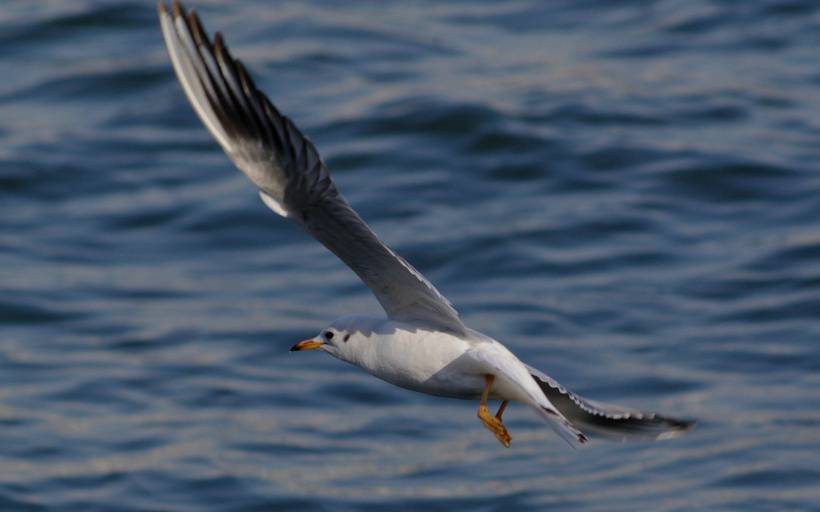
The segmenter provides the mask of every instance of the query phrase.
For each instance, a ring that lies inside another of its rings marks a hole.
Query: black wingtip
[[[697,424],[699,420],[688,418],[686,419],[667,419],[670,423],[671,427],[682,432],[688,431],[694,428]]]
[[[191,29],[191,32],[195,40],[198,45],[209,46],[207,34],[196,10],[192,9],[188,15],[188,24]]]
[[[224,40],[221,32],[217,31],[214,35],[213,45],[215,54],[220,53],[224,50],[225,46],[224,45]]]

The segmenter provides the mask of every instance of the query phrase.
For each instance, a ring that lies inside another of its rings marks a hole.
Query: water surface
[[[475,403],[433,398],[397,389],[322,354],[289,354],[286,348],[347,313],[379,313],[378,304],[350,271],[300,230],[267,211],[200,124],[178,86],[163,47],[153,2],[92,1],[35,3],[10,0],[0,12],[0,254],[0,509],[41,511],[460,510],[816,510],[820,501],[820,200],[820,73],[817,66],[820,7],[811,1],[681,1],[435,2],[194,2],[209,29],[222,31],[262,88],[316,142],[344,194],[383,238],[429,277],[457,306],[467,324],[502,340],[523,359],[589,397],[701,419],[695,432],[672,442],[624,445],[603,443],[572,451],[530,412],[513,405],[507,416],[514,443],[506,450],[475,420]]]

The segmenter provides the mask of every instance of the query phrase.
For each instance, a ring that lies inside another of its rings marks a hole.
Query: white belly
[[[433,395],[467,399],[479,399],[485,385],[485,375],[494,372],[480,363],[473,357],[464,353],[473,348],[471,342],[440,332],[398,330],[370,343],[367,351],[360,355],[359,360],[353,362],[377,377],[400,387]],[[519,387],[510,386],[500,377],[493,386],[492,398],[517,398]]]

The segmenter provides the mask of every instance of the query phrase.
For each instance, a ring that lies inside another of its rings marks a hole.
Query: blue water
[[[379,313],[377,303],[351,272],[299,229],[268,211],[197,120],[174,77],[162,44],[153,2],[6,0],[0,10],[0,418],[0,511],[523,510],[734,510],[777,511],[820,510],[820,69],[820,4],[812,0],[611,2],[603,0],[479,2],[194,2],[209,30],[220,30],[269,96],[316,142],[342,191],[382,237],[430,278],[456,304],[467,324],[500,339],[523,359],[589,397],[701,420],[683,439],[653,444],[608,444],[572,451],[529,411],[513,405],[505,417],[514,439],[506,450],[475,420],[475,403],[429,397],[395,388],[321,353],[288,354],[287,347],[347,313]]]

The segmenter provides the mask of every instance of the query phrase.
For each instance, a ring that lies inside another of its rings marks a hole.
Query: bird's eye
[[[329,340],[331,340],[333,338],[334,334],[333,332],[329,331],[328,330],[325,334],[325,337]]]
[[[347,342],[350,338],[350,334],[346,334],[343,340],[345,342]]]

